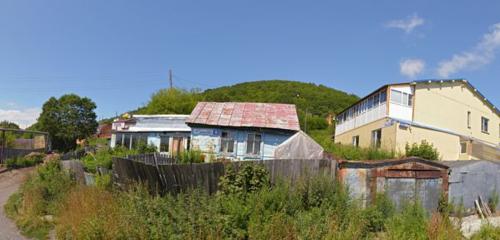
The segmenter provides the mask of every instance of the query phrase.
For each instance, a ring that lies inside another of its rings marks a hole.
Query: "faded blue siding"
[[[294,132],[289,132],[273,130],[256,130],[254,131],[245,129],[231,128],[220,128],[198,127],[192,127],[191,138],[191,147],[194,149],[199,149],[204,153],[211,156],[211,158],[217,158],[224,157],[232,159],[244,160],[248,159],[264,159],[262,160],[274,159],[274,152],[277,146],[284,142],[294,134]],[[247,135],[251,133],[257,133],[262,134],[261,152],[259,156],[250,156],[246,154],[247,143],[246,145]],[[221,136],[222,130],[231,132],[235,140],[234,153],[228,155],[224,155],[220,152]]]

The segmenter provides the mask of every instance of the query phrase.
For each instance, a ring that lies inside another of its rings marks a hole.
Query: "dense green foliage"
[[[419,157],[430,160],[438,160],[439,158],[439,153],[436,148],[434,148],[433,144],[426,142],[428,141],[422,140],[421,144],[413,143],[411,146],[407,143],[405,147],[407,157]]]
[[[42,153],[38,153],[34,152],[22,157],[17,157],[9,159],[6,162],[7,167],[11,169],[21,168],[33,166],[42,163],[46,155]]]
[[[95,103],[90,99],[85,97],[80,97],[74,94],[68,94],[60,97],[59,99],[52,97],[43,105],[42,111],[35,126],[38,130],[44,131],[50,134],[53,149],[59,150],[64,152],[76,148],[76,139],[84,139],[94,134],[97,128],[98,124],[96,120],[96,115],[94,111],[96,107]]]
[[[232,166],[232,165],[227,168],[225,175],[221,177],[219,184],[219,188],[221,193],[226,194],[232,194],[242,196],[246,195],[245,194],[254,192],[266,187],[270,186],[270,182],[268,176],[268,172],[263,166],[255,164],[244,164],[239,171],[235,171]]]
[[[229,179],[238,176],[247,187],[239,187],[237,191],[226,191],[220,194],[210,195],[195,189],[191,191],[174,195],[159,196],[150,194],[145,187],[139,185],[126,191],[119,191],[109,187],[109,179],[102,179],[103,183],[95,187],[75,186],[69,175],[62,171],[57,162],[52,162],[39,168],[21,189],[21,191],[10,198],[6,208],[10,216],[14,218],[25,234],[43,240],[54,225],[58,239],[461,239],[459,231],[450,224],[447,218],[436,216],[429,218],[418,204],[408,203],[401,213],[395,211],[391,201],[383,194],[377,195],[375,202],[366,208],[362,208],[357,200],[351,199],[345,187],[330,177],[321,175],[296,182],[292,185],[283,181],[269,186],[265,171],[251,165],[243,166],[241,173],[228,173],[224,178]],[[54,221],[48,221],[45,215],[54,215]]]
[[[342,145],[334,142],[332,138],[333,134],[333,128],[326,128],[327,129],[309,131],[309,134],[313,139],[323,147],[325,151],[333,155],[336,159],[353,160],[373,160],[392,159],[398,156],[395,153],[391,151],[386,151],[382,149],[372,148],[366,148],[356,147],[348,145]]]
[[[178,160],[177,162],[180,163],[203,163],[205,160],[205,156],[201,151],[197,150],[187,150],[182,152],[176,156]]]
[[[18,125],[15,123],[4,120],[0,122],[0,128],[13,129],[20,129],[19,125]]]
[[[85,170],[92,173],[96,173],[98,167],[110,169],[112,168],[112,157],[124,157],[128,155],[133,155],[151,153],[156,152],[156,147],[152,145],[148,145],[145,143],[138,143],[134,149],[129,149],[122,146],[118,146],[112,149],[110,148],[103,148],[98,150],[94,153],[90,152],[85,153],[84,157],[82,159]]]
[[[154,94],[145,106],[137,110],[138,113],[149,114],[190,114],[198,101],[210,101],[221,102],[225,101],[242,102],[256,102],[283,103],[296,104],[300,122],[303,129],[305,128],[307,118],[307,130],[322,129],[327,127],[326,117],[330,114],[338,113],[356,101],[359,97],[338,90],[321,85],[293,81],[275,80],[260,81],[241,83],[235,85],[206,90],[202,92],[196,91],[185,91],[178,89],[167,89],[161,90]]]
[[[53,224],[49,217],[44,216],[52,216],[56,214],[60,207],[60,203],[74,184],[69,175],[62,170],[58,160],[52,160],[37,168],[34,174],[30,176],[22,186],[19,192],[12,195],[5,206],[5,210],[9,217],[13,218],[24,235],[38,239],[45,239]]]

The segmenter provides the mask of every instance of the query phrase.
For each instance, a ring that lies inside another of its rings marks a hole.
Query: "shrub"
[[[38,164],[42,163],[46,155],[42,153],[33,152],[23,157],[17,157],[9,159],[6,162],[7,167],[13,169],[28,167],[34,166]]]
[[[241,195],[245,196],[248,193],[256,191],[264,187],[269,186],[269,177],[268,172],[263,166],[256,164],[243,164],[239,170],[240,171],[235,171],[231,164],[227,169],[225,175],[220,178],[219,184],[220,192],[227,194],[232,194]]]
[[[101,167],[111,169],[112,165],[112,157],[123,157],[129,155],[138,154],[137,150],[130,150],[124,147],[116,147],[113,149],[106,149],[98,151],[94,154],[89,152],[84,156],[82,160],[84,165],[85,171],[93,173],[96,173],[97,167]]]
[[[402,239],[425,240],[427,239],[426,226],[426,219],[424,210],[417,201],[413,203],[406,203],[403,207],[401,213],[395,215],[387,221],[386,228],[387,239],[391,239],[397,240]]]
[[[180,153],[178,157],[180,163],[200,163],[204,162],[204,155],[198,150],[188,150]]]
[[[425,140],[422,140],[421,144],[413,143],[411,146],[407,143],[405,147],[407,157],[419,157],[430,160],[438,160],[439,158],[439,153],[436,148],[434,148],[433,144],[429,143]]]
[[[364,212],[365,216],[367,220],[367,225],[368,231],[373,232],[380,232],[385,230],[385,224],[389,218],[391,218],[395,213],[395,206],[389,198],[385,193],[377,193],[374,203],[370,206],[368,206]]]

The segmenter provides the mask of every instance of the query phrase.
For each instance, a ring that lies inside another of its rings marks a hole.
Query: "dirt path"
[[[14,193],[25,179],[29,172],[33,171],[33,168],[25,168],[25,169],[9,171],[0,174],[0,240],[18,240],[27,239],[26,237],[22,236],[14,223],[10,219],[5,216],[4,210],[4,206],[10,195]]]

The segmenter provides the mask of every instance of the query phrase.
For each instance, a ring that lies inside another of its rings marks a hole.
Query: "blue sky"
[[[203,89],[253,80],[286,79],[322,84],[362,96],[386,83],[431,78],[466,78],[497,106],[500,106],[500,26],[500,1],[292,1],[249,0],[205,1],[100,1],[96,0],[74,1],[41,1],[1,0],[0,5],[0,120],[6,119],[27,125],[35,120],[43,103],[51,96],[73,93],[92,98],[98,105],[97,112],[100,118],[107,117],[133,109],[146,103],[153,92],[168,86],[168,68],[174,69],[174,86],[188,89],[199,88]]]

